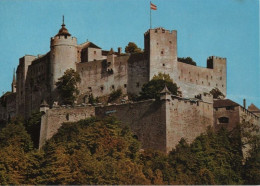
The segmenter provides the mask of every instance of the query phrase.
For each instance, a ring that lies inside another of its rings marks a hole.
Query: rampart
[[[68,108],[58,107],[60,108],[55,108],[47,110],[45,114],[42,116],[41,120],[40,139],[39,146],[40,148],[44,145],[45,141],[49,139],[56,133],[63,123],[68,122],[75,122],[95,115],[95,107],[82,107]]]
[[[121,121],[123,126],[128,126],[142,143],[144,149],[155,149],[167,153],[173,149],[178,143],[181,138],[185,138],[188,142],[192,142],[198,135],[206,131],[207,126],[213,126],[213,107],[212,103],[207,103],[200,100],[191,100],[173,97],[168,100],[150,100],[132,103],[128,103],[116,105],[93,107],[60,108],[51,109],[47,111],[45,115],[43,115],[42,120],[40,143],[40,147],[57,132],[59,127],[65,122],[71,122],[86,118],[92,115],[99,118],[103,118],[109,115],[115,116],[119,120]]]

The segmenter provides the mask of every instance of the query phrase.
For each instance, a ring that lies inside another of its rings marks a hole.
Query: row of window
[[[211,86],[212,85],[209,81],[207,85],[205,82],[205,85]],[[190,79],[189,82],[193,83],[193,79]],[[195,81],[197,85],[199,82],[198,80]],[[201,81],[201,84],[204,85],[204,81]],[[188,79],[184,78],[184,82],[185,81]],[[216,84],[216,88],[217,87],[220,85]],[[179,77],[179,81],[181,79],[180,75]],[[222,86],[223,87],[224,87],[223,83]]]
[[[140,87],[140,83],[138,81],[136,84],[137,89],[138,88]],[[103,91],[104,90],[104,86],[100,86],[100,90]],[[112,84],[111,89],[115,90],[115,86],[113,85]],[[88,90],[91,91],[92,91],[92,87],[88,87]],[[127,88],[127,84],[124,84],[124,88]]]

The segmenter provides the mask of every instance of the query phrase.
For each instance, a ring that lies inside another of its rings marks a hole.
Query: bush
[[[117,90],[112,92],[109,96],[108,102],[110,102],[114,101],[119,98],[122,94],[122,90],[121,89],[117,89]]]

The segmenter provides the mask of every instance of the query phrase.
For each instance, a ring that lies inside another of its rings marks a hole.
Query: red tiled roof
[[[251,104],[248,108],[249,111],[260,111],[259,107],[258,109],[254,104]]]
[[[223,100],[214,100],[213,107],[216,108],[224,107],[231,106],[241,106],[239,104],[229,99],[225,99]]]

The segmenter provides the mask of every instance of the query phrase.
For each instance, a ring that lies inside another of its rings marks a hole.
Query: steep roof
[[[80,45],[82,48],[83,49],[91,47],[89,48],[95,48],[102,49],[100,47],[95,44],[91,42],[87,41],[87,42],[83,43]]]
[[[213,107],[216,108],[224,107],[233,106],[241,106],[239,104],[229,99],[225,99],[223,100],[214,100]]]
[[[56,36],[71,36],[71,35],[65,26],[64,22],[61,26],[63,27],[61,28]]]
[[[252,112],[253,111],[260,111],[259,107],[258,109],[254,104],[251,104],[248,108],[248,110]]]

